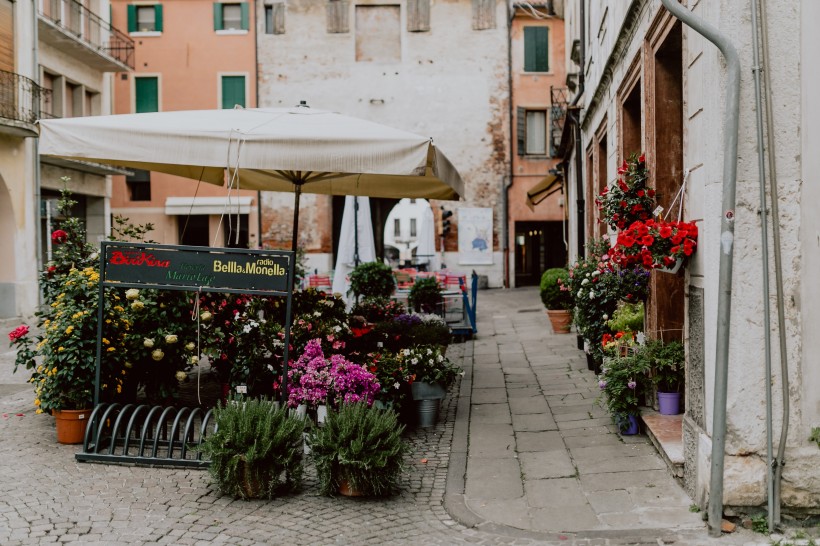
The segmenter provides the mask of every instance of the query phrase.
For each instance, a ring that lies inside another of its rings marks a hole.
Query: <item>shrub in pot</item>
[[[344,494],[370,496],[390,495],[397,487],[404,467],[403,456],[409,449],[401,437],[405,426],[399,424],[394,411],[371,408],[364,403],[342,404],[338,410],[330,411],[323,427],[313,429],[309,436],[311,457],[315,464],[322,494],[331,496],[340,491]]]
[[[642,353],[643,358],[647,361],[647,365],[651,371],[653,383],[657,388],[660,411],[663,414],[673,415],[679,413],[680,407],[680,392],[685,380],[685,348],[679,341],[664,342],[660,340],[650,340]]]
[[[566,268],[553,268],[545,271],[542,275],[540,283],[540,297],[546,308],[555,333],[569,333],[572,316],[570,310],[573,304],[573,299],[569,287],[569,275]]]
[[[358,299],[363,298],[389,298],[393,293],[395,289],[395,282],[391,267],[381,262],[369,262],[358,265],[350,274],[350,286],[349,293]]]
[[[408,298],[408,305],[417,312],[432,313],[440,312],[443,299],[441,293],[441,289],[436,279],[432,277],[416,280],[411,289]]]
[[[214,481],[222,493],[240,498],[270,498],[295,490],[301,485],[303,470],[302,466],[304,419],[297,417],[270,401],[257,399],[237,399],[228,400],[225,405],[219,404],[214,410],[216,429],[203,442],[200,450],[211,459],[209,470]]]

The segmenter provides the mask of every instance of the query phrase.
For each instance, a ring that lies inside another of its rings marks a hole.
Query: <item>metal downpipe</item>
[[[726,60],[728,77],[724,119],[723,148],[723,181],[718,292],[717,327],[713,418],[711,468],[708,513],[709,535],[720,537],[723,507],[723,488],[726,422],[729,340],[731,312],[732,267],[734,240],[734,211],[736,200],[737,156],[740,84],[740,64],[737,52],[732,43],[715,27],[693,14],[675,0],[661,0],[664,7],[677,18],[710,41],[720,50]]]
[[[780,237],[779,203],[774,134],[774,124],[772,108],[770,69],[764,71],[764,89],[767,133],[767,156],[769,168],[769,179],[771,199],[772,234],[774,250],[775,268],[776,302],[778,318],[779,348],[782,386],[782,423],[777,455],[774,464],[774,497],[775,501],[773,522],[774,526],[780,524],[781,490],[781,478],[789,426],[789,413],[790,409],[788,356],[786,344],[786,330]],[[762,43],[762,54],[764,66],[769,68],[768,42],[766,4],[765,0],[758,3]]]
[[[759,50],[758,21],[758,0],[752,0],[751,12],[752,26],[754,88],[756,109],[756,131],[758,151],[759,191],[760,195],[761,245],[762,277],[763,329],[765,370],[766,428],[767,472],[767,516],[769,529],[773,529],[774,515],[773,447],[772,394],[771,328],[770,313],[768,217],[766,187],[765,149],[761,89],[761,68]]]

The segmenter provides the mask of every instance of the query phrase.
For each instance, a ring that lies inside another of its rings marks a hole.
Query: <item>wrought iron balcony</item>
[[[567,87],[550,87],[551,100],[550,121],[550,136],[551,154],[554,158],[561,144],[563,129],[566,117],[567,108],[569,101],[569,92]]]
[[[37,131],[34,124],[39,118],[43,99],[47,96],[50,102],[50,92],[42,88],[34,81],[24,76],[11,72],[0,70],[0,132],[20,136],[37,136]]]
[[[39,8],[38,29],[41,40],[81,60],[87,65],[106,72],[122,72],[134,69],[134,42],[128,35],[120,31],[76,0],[39,0]]]

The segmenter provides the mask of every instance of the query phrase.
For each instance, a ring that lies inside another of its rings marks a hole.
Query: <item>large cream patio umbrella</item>
[[[227,168],[231,186],[242,189],[295,192],[293,232],[293,251],[297,242],[299,201],[301,192],[332,195],[353,195],[392,198],[406,197],[457,200],[463,192],[463,183],[457,171],[443,153],[433,145],[432,139],[365,120],[302,106],[291,108],[234,109],[148,113],[41,120],[39,151],[45,155],[166,173],[223,185]]]

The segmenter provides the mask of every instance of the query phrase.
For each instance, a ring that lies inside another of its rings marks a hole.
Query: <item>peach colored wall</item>
[[[213,27],[213,2],[198,0],[163,1],[163,30],[160,36],[132,36],[135,42],[135,74],[159,75],[160,110],[165,111],[219,108],[220,73],[246,74],[247,107],[256,107],[255,32],[256,25],[254,3],[250,2],[249,31],[244,34],[217,34]],[[226,188],[178,177],[157,173],[151,173],[151,201],[130,201],[124,177],[114,176],[111,206],[114,214],[122,214],[139,223],[153,222],[157,227],[152,237],[160,242],[171,244],[178,243],[175,218],[164,215],[165,200],[169,197],[201,196],[227,196]],[[120,114],[133,112],[133,74],[116,74],[114,89],[114,112]],[[127,30],[127,5],[134,2],[112,0],[112,22],[118,28]],[[252,196],[254,200],[249,222],[252,244],[257,240],[256,192],[240,191],[238,195]]]
[[[510,248],[514,248],[514,225],[516,221],[559,221],[564,219],[564,209],[560,207],[563,196],[559,193],[538,204],[532,212],[526,205],[526,192],[547,175],[549,170],[557,165],[558,159],[536,159],[518,155],[516,133],[517,121],[517,107],[540,108],[549,108],[551,104],[550,86],[564,87],[566,75],[565,65],[564,20],[557,18],[539,20],[519,15],[513,19],[511,30],[512,116],[513,117],[512,146],[512,186],[509,191],[509,224]],[[549,28],[549,73],[525,73],[523,69],[524,59],[523,26],[545,26]]]

